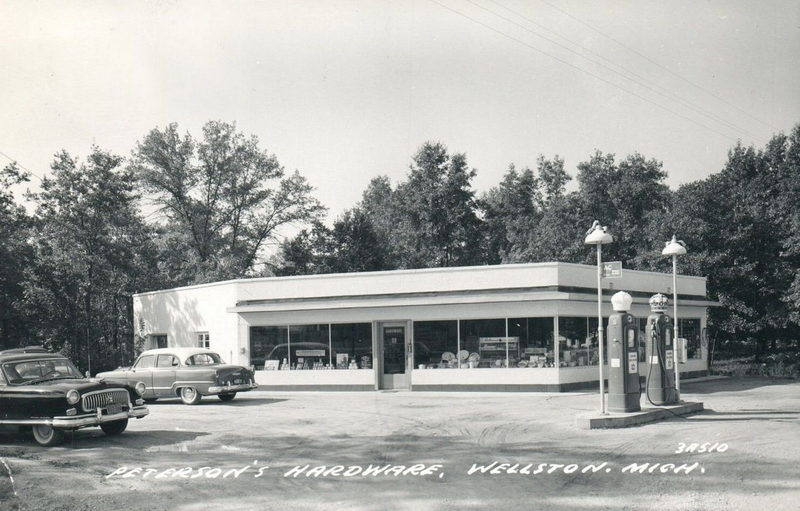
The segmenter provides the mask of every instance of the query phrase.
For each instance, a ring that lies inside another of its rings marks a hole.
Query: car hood
[[[72,389],[78,390],[81,394],[93,391],[120,388],[128,389],[124,383],[111,380],[92,379],[80,378],[73,379],[66,379],[47,381],[38,384],[17,386],[19,388],[35,388],[39,390],[60,391],[65,393]]]

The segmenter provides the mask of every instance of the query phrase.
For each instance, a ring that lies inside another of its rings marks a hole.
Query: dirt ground
[[[683,399],[704,401],[706,413],[623,430],[578,430],[574,417],[598,408],[598,394],[381,392],[252,392],[227,403],[208,397],[195,407],[167,401],[152,403],[150,416],[131,423],[122,437],[106,437],[96,428],[78,431],[73,442],[57,448],[40,448],[27,434],[0,432],[0,508],[18,510],[170,510],[189,511],[213,509],[308,510],[546,509],[559,510],[629,509],[633,510],[798,509],[800,498],[800,388],[799,382],[750,378],[683,383]],[[364,475],[377,467],[384,473]]]

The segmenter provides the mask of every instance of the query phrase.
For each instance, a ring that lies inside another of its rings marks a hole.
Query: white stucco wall
[[[218,351],[226,361],[241,363],[239,340],[240,336],[238,316],[225,311],[235,303],[235,282],[228,282],[168,290],[136,295],[133,300],[134,310],[134,326],[136,334],[146,336],[150,339],[152,335],[168,335],[168,346],[197,346],[197,332],[208,332],[210,337],[210,347]],[[149,344],[144,348],[156,347]]]

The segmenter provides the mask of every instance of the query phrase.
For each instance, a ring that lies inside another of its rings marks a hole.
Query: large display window
[[[454,320],[447,321],[426,321],[414,322],[413,330],[414,342],[414,367],[420,369],[440,367],[453,363],[457,363],[456,358],[459,351],[458,342],[458,321]]]
[[[593,366],[598,364],[601,355],[600,353],[597,332],[597,317],[582,317],[560,316],[558,320],[559,330],[559,358],[561,367]],[[607,328],[608,319],[604,317],[604,335]],[[605,359],[605,353],[602,358]]]
[[[258,369],[264,369],[266,361],[275,355],[275,349],[280,345],[286,345],[288,342],[288,326],[258,326],[250,328],[250,363]]]
[[[310,370],[372,368],[372,338],[371,323],[332,324],[322,323],[285,326],[255,326],[250,328],[250,346],[251,362],[257,369],[274,370]]]
[[[519,339],[519,353],[520,357],[517,363],[517,367],[554,367],[555,363],[554,350],[554,321],[552,317],[541,317],[537,318],[508,318],[508,336]]]
[[[338,369],[372,369],[372,327],[371,323],[350,323],[346,324],[331,324],[332,366]]]
[[[414,321],[414,364],[416,369],[469,368],[534,368],[555,367],[554,346],[554,317],[549,317],[498,318],[430,321]]]
[[[506,319],[473,319],[460,321],[460,329],[461,335],[460,350],[467,353],[467,364],[471,359],[473,362],[472,367],[501,367],[514,366],[519,358],[519,347],[518,340],[506,339]]]
[[[318,369],[330,363],[331,359],[329,332],[329,324],[311,324],[307,325],[292,325],[289,329],[289,341],[287,345],[275,350],[276,352],[272,359],[286,359],[292,368],[302,370]]]

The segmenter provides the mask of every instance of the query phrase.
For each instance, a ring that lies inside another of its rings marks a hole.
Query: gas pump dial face
[[[636,332],[632,329],[628,329],[628,347],[630,348],[634,348],[635,346]]]

